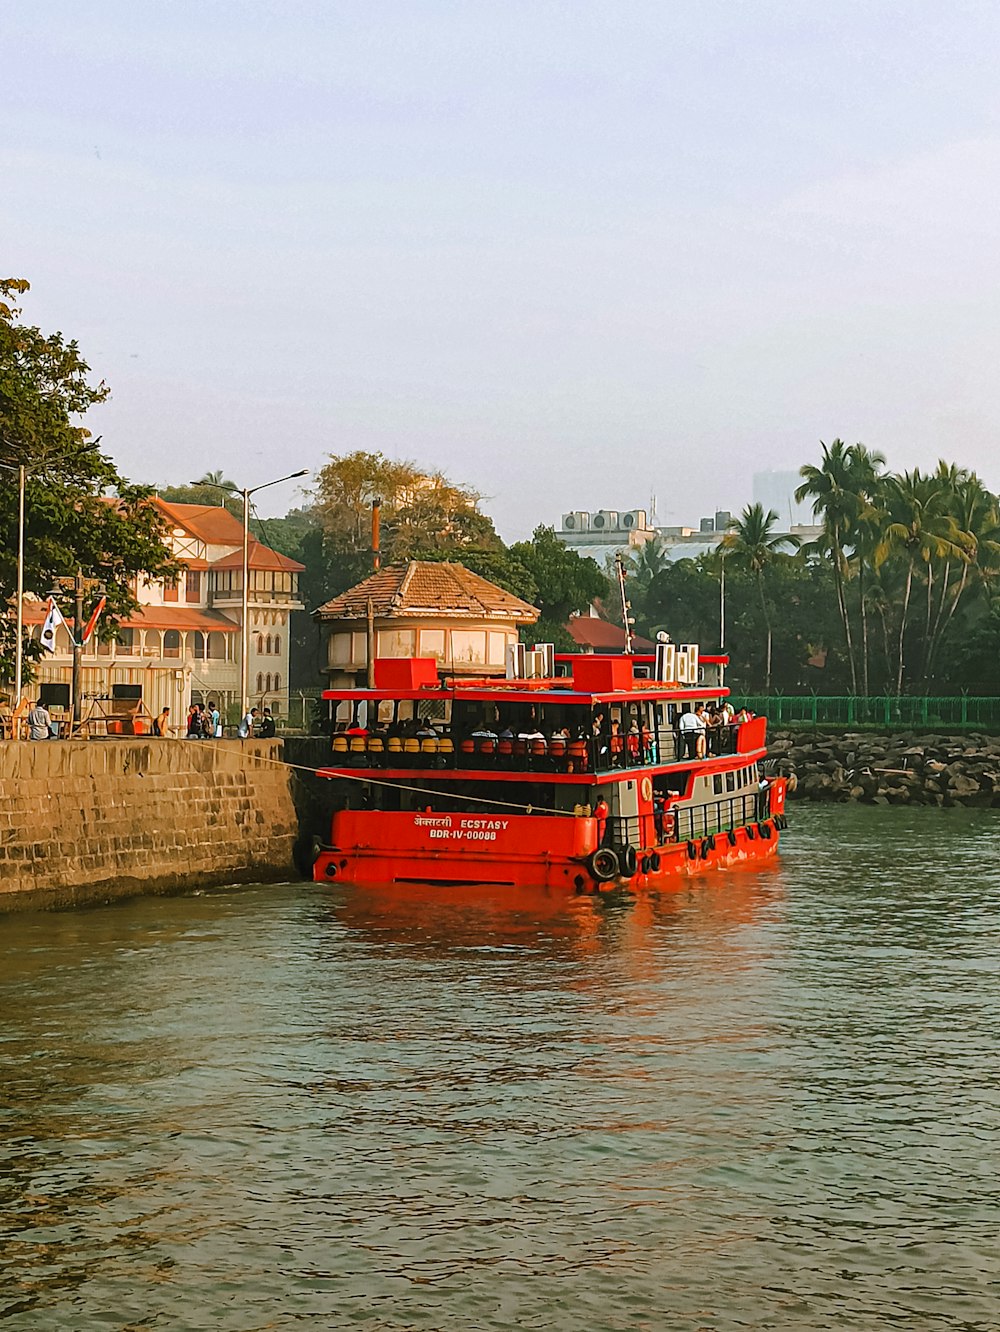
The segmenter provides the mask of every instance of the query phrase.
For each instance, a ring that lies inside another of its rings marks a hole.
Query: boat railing
[[[732,831],[767,817],[769,810],[768,794],[765,790],[733,795],[699,805],[673,807],[670,812],[674,814],[672,837],[675,841],[696,841],[708,835]]]
[[[655,815],[657,845],[672,842],[700,841],[705,836],[733,831],[767,817],[769,813],[769,796],[767,790],[734,795],[697,805],[670,806],[662,815]],[[638,848],[643,842],[640,816],[608,816],[602,838],[602,844],[618,849],[630,844]]]
[[[526,735],[521,736],[476,732],[456,740],[448,734],[399,736],[386,734],[338,732],[332,739],[335,766],[369,768],[465,769],[482,772],[498,771],[602,774],[620,770],[673,764],[738,753],[739,726],[714,727],[690,740],[667,728],[624,734],[601,734],[585,737]]]

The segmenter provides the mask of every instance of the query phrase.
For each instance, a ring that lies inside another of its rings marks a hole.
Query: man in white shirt
[[[703,751],[705,732],[705,723],[698,711],[691,709],[682,713],[678,722],[678,726],[682,740],[685,746],[686,757],[694,759],[699,756],[699,750]]]
[[[239,738],[252,738],[254,734],[255,723],[258,712],[258,708],[254,707],[248,711],[239,724],[238,731]]]
[[[45,740],[51,738],[51,716],[39,699],[27,715],[27,723],[29,727],[29,736],[31,740]]]

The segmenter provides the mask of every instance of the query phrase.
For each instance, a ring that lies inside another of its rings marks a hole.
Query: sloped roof
[[[428,615],[461,618],[508,620],[517,623],[533,623],[540,615],[536,608],[457,563],[447,562],[412,561],[387,566],[318,608],[313,614],[320,619],[365,619],[369,599],[378,618],[409,617]]]
[[[209,544],[224,545],[242,545],[243,533],[243,523],[222,505],[203,505],[174,503],[155,497],[156,504],[177,527],[182,527],[196,537]]]
[[[227,555],[209,565],[189,558],[182,561],[190,567],[225,569],[242,568],[243,525],[241,521],[221,505],[202,505],[171,503],[155,497],[157,504],[171,522],[207,544],[236,547],[235,552]],[[298,572],[305,568],[301,563],[270,549],[251,535],[249,543],[249,568]]]
[[[194,606],[169,605],[165,606],[145,606],[121,621],[123,626],[137,629],[148,628],[212,631],[235,633],[239,631],[239,624],[218,611]],[[23,619],[27,625],[39,625],[44,622],[47,612],[47,601],[25,600],[23,607]]]
[[[305,566],[293,559],[271,549],[251,537],[248,546],[248,563],[250,569],[277,570],[295,572],[303,571]],[[213,562],[210,567],[215,570],[242,569],[242,534],[241,532],[240,549]]]
[[[597,652],[616,652],[620,653],[624,651],[624,631],[621,627],[595,616],[581,615],[570,620],[566,626],[567,631],[577,644],[586,650]],[[637,635],[633,635],[633,650],[642,653],[652,653],[655,649],[655,644]]]

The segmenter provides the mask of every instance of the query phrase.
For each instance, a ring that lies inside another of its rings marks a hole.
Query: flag
[[[107,597],[103,595],[95,606],[84,628],[81,641],[82,645],[86,645],[89,641],[95,629],[98,620],[106,605]]]
[[[48,611],[41,632],[40,639],[43,649],[53,653],[56,649],[56,633],[59,626],[64,626],[69,631],[66,622],[54,600],[51,596],[48,600]]]

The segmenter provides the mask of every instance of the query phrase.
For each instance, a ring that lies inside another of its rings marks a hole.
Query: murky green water
[[[1000,1326],[1000,820],[988,813],[795,808],[780,865],[721,877],[652,902],[522,900],[514,910],[439,899],[428,905],[303,885],[142,902],[87,912],[0,921],[2,1112],[0,1116],[0,1323],[22,1329],[670,1329],[994,1329]]]

